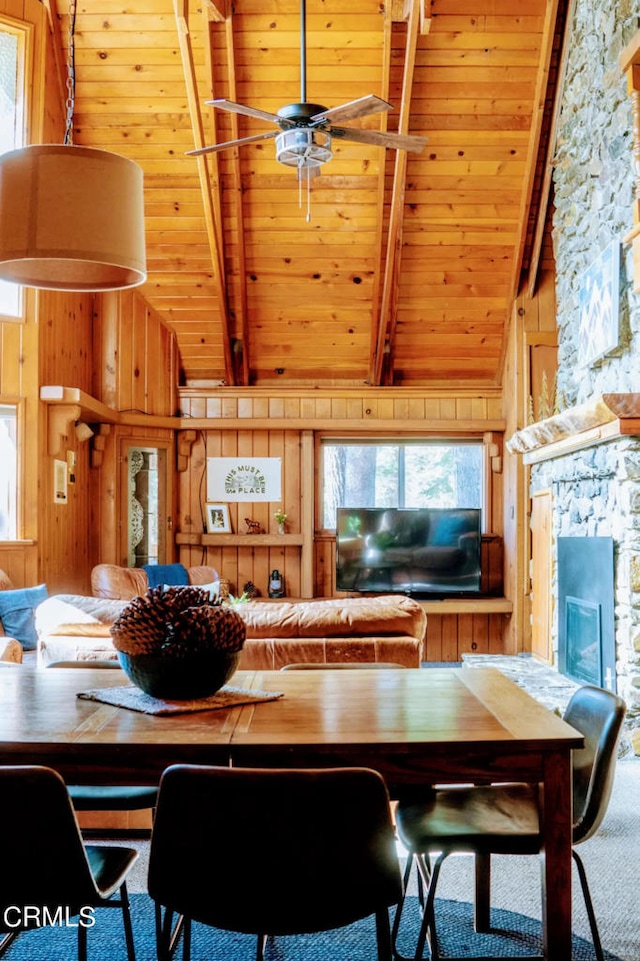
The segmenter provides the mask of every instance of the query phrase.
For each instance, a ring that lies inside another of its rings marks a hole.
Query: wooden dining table
[[[225,709],[157,716],[78,697],[77,693],[129,684],[121,670],[73,669],[48,670],[20,666],[0,671],[0,756],[2,764],[45,764],[58,770],[68,783],[154,784],[169,764],[188,763],[270,767],[368,766],[383,773],[392,799],[426,784],[522,781],[541,784],[543,912],[544,953],[548,961],[564,961],[571,956],[571,750],[583,745],[583,736],[494,668],[467,668],[237,672],[230,683],[248,690],[282,693],[279,699]]]

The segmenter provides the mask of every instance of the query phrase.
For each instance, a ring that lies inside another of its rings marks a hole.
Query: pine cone
[[[211,650],[238,651],[242,648],[246,635],[246,624],[236,612],[211,601],[208,592],[195,587],[170,588],[166,590],[160,587],[150,589],[145,596],[134,598],[114,621],[111,631],[115,648],[129,655],[140,654],[170,654],[174,656],[183,656],[195,650]]]

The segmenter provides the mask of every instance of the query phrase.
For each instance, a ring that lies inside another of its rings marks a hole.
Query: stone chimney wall
[[[632,112],[627,87],[619,62],[621,52],[636,32],[640,5],[636,2],[615,0],[581,0],[575,6],[574,18],[569,31],[569,49],[554,159],[554,215],[552,232],[557,274],[557,321],[559,342],[557,387],[559,400],[567,407],[582,403],[591,396],[611,392],[637,391],[640,380],[640,297],[632,291],[633,267],[631,249],[622,239],[633,226],[632,206],[634,189]],[[578,352],[581,280],[594,259],[616,238],[620,243],[620,332],[618,348],[596,364],[586,366]]]
[[[581,404],[596,394],[640,392],[640,295],[632,290],[633,270],[631,248],[622,241],[633,225],[634,170],[631,102],[618,58],[636,32],[640,3],[633,0],[579,0],[569,32],[569,49],[554,159],[554,202],[553,239],[557,273],[557,322],[559,342],[557,388],[560,409]],[[552,537],[567,536],[611,536],[614,540],[615,621],[617,689],[627,702],[635,752],[640,754],[640,437],[623,437],[537,463],[531,466],[531,492],[550,489],[553,493]],[[619,338],[617,346],[594,364],[579,356],[580,294],[585,271],[612,241],[620,242]],[[553,623],[554,645],[557,651],[557,603]],[[558,600],[554,576],[553,597]]]

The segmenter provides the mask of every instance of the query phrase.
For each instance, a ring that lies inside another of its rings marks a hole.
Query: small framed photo
[[[231,525],[228,505],[221,503],[205,503],[207,533],[231,533]]]

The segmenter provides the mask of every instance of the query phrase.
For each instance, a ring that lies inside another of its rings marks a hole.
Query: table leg
[[[572,891],[571,854],[572,818],[571,751],[556,751],[545,756],[542,807],[543,848],[541,861],[544,956],[548,961],[564,961],[571,957]]]
[[[491,927],[491,854],[477,854],[475,856],[475,907],[474,924],[476,932],[489,932]]]

